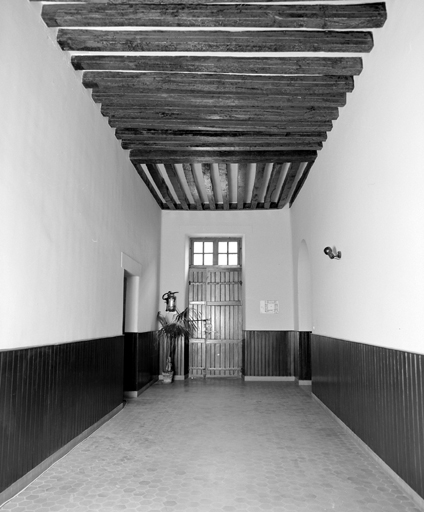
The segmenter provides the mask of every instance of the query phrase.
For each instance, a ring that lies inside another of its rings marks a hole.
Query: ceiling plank
[[[196,206],[197,210],[202,210],[202,205],[195,180],[193,172],[191,163],[186,161],[187,162],[180,162],[183,163],[183,169],[186,180],[191,194]],[[169,161],[175,162],[175,159]]]
[[[76,70],[108,70],[182,72],[207,73],[287,74],[334,75],[359,75],[362,70],[362,59],[358,57],[243,57],[192,56],[144,55],[82,55],[78,54],[71,57],[71,62]]]
[[[290,52],[370,52],[373,46],[373,37],[371,32],[351,31],[260,31],[244,31],[240,32],[220,31],[154,31],[69,29],[59,29],[57,39],[62,50],[69,51],[144,52]]]
[[[270,96],[266,95],[260,96],[230,94],[208,93],[195,93],[189,94],[188,91],[181,92],[177,94],[167,94],[150,92],[150,94],[133,94],[129,93],[119,94],[106,94],[93,92],[92,96],[95,102],[101,103],[105,106],[121,106],[126,108],[152,106],[159,107],[179,106],[179,108],[228,107],[247,107],[257,108],[272,107],[280,109],[289,106],[297,106],[308,108],[315,106],[322,107],[340,107],[346,105],[346,93],[341,93],[330,95],[313,96],[313,95],[282,94]]]
[[[310,121],[330,121],[338,118],[339,112],[338,108],[332,107],[316,107],[306,108],[298,106],[291,106],[277,111],[271,108],[267,109],[259,107],[255,109],[244,107],[234,108],[190,108],[192,109],[173,107],[148,108],[136,107],[129,108],[119,107],[114,107],[102,105],[101,110],[104,116],[113,115],[118,115],[122,116],[127,115],[129,119],[134,118],[148,120],[152,119],[161,120],[188,120],[202,122],[202,120],[220,120],[261,121],[289,121],[293,120]]]
[[[165,201],[169,208],[172,210],[176,209],[175,204],[172,198],[172,196],[167,186],[165,181],[160,172],[156,164],[148,163],[146,165],[149,172],[153,180]]]
[[[264,199],[264,208],[269,210],[271,203],[272,195],[276,190],[279,178],[283,168],[283,163],[274,163],[268,183]]]
[[[266,168],[266,163],[258,163],[256,166],[256,171],[253,189],[252,192],[252,198],[250,206],[251,209],[256,209],[259,201],[259,194],[263,184],[265,170]]]
[[[201,167],[206,191],[208,199],[209,209],[214,210],[216,209],[215,194],[211,174],[212,164],[208,163],[202,163]]]
[[[297,173],[298,173],[301,162],[293,162],[290,166],[285,177],[284,182],[283,182],[279,199],[277,202],[277,208],[280,209],[284,207],[288,201],[291,192],[294,184]]]
[[[142,164],[134,164],[134,166],[137,172],[145,184],[152,195],[159,206],[159,207],[163,208],[163,202],[152,185],[149,179],[143,169],[141,165]]]
[[[230,168],[230,164],[220,163],[218,165],[218,169],[220,180],[221,186],[221,190],[223,202],[223,209],[228,211],[229,207],[229,186],[228,175],[231,170]]]
[[[88,88],[96,88],[100,90],[124,91],[128,89],[143,90],[149,91],[154,90],[158,92],[178,89],[205,92],[220,92],[224,93],[233,92],[251,94],[256,93],[261,95],[268,94],[278,94],[286,92],[311,93],[315,95],[324,94],[330,94],[338,92],[351,92],[354,87],[353,77],[342,75],[327,76],[319,75],[277,75],[273,76],[261,75],[209,74],[150,72],[93,71],[84,71],[83,76],[83,85]]]
[[[180,149],[172,150],[161,149],[163,150],[130,150],[130,158],[133,163],[190,163],[194,162],[203,163],[227,163],[252,162],[256,163],[261,162],[287,162],[298,161],[302,162],[315,160],[317,156],[317,151],[275,151],[271,150],[249,151],[242,151],[236,152],[225,150],[214,151],[208,150],[193,151]]]
[[[248,27],[329,29],[356,29],[377,28],[383,26],[387,16],[384,2],[371,4],[351,5],[252,5],[245,4],[231,5],[171,5],[113,4],[45,4],[42,9],[42,16],[48,27],[111,27],[115,26],[122,27],[132,26],[143,27]]]
[[[289,206],[290,206],[290,208],[296,199],[306,180],[308,176],[314,162],[308,162],[308,163],[305,168],[301,177],[297,183],[294,191],[290,199]]]
[[[180,182],[178,174],[175,168],[174,164],[165,163],[164,166],[171,183],[178,198],[181,205],[184,210],[188,210],[189,208],[188,204],[189,204]]]

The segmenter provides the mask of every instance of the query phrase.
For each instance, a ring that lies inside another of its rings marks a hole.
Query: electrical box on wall
[[[263,314],[275,314],[279,313],[279,301],[273,300],[261,300],[260,303],[260,313]]]

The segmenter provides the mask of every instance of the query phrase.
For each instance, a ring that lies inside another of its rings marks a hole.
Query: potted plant
[[[159,312],[157,317],[161,327],[157,332],[157,338],[158,342],[162,342],[162,347],[164,348],[166,356],[166,364],[165,369],[162,373],[164,383],[168,383],[172,382],[173,375],[174,361],[177,342],[179,338],[187,339],[193,336],[197,328],[195,321],[193,317],[193,311],[188,307],[181,312],[169,313],[164,315]]]

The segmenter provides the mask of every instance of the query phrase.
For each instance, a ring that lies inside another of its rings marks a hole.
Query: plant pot
[[[165,384],[169,384],[172,383],[173,379],[174,372],[172,371],[170,372],[162,372],[163,379],[163,383]]]

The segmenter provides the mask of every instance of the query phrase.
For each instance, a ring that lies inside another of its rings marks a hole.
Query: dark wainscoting
[[[156,380],[159,372],[159,352],[155,332],[146,332],[142,333],[125,333],[124,378],[124,390],[128,392],[138,392]]]
[[[296,374],[296,355],[298,343],[298,333],[290,331],[244,331],[244,355],[243,359],[244,363],[244,375],[255,377],[294,377]]]
[[[189,372],[189,344],[187,340],[180,338],[176,344],[174,358],[174,378],[179,379],[183,379],[187,377]],[[160,376],[165,369],[166,363],[166,355],[167,351],[166,347],[167,341],[162,341],[160,347],[159,366],[159,370]]]
[[[424,355],[415,354],[320,336],[312,335],[312,345],[313,393],[335,414],[420,496],[424,499]]]
[[[123,336],[110,338],[23,349],[0,351],[0,493],[65,445],[120,405],[123,400]]]
[[[311,381],[311,332],[302,331],[298,333],[299,337],[298,358],[298,366],[296,375],[300,381]]]

